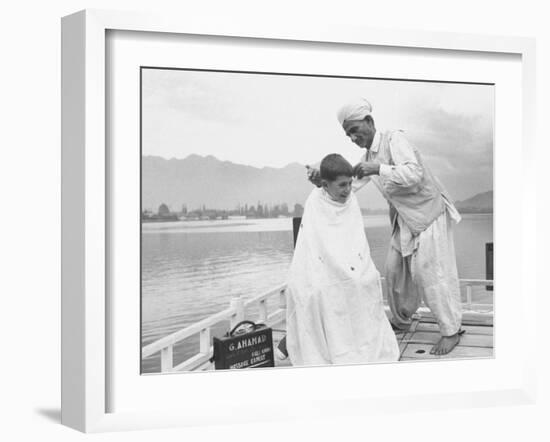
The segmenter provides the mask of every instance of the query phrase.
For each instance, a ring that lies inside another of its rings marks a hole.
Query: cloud
[[[242,114],[237,111],[239,107],[235,105],[239,98],[227,88],[226,82],[228,78],[214,72],[198,72],[194,71],[146,69],[143,76],[143,104],[151,111],[158,110],[164,112],[174,111],[183,121],[199,121],[232,124],[241,120]]]
[[[409,137],[419,149],[427,163],[431,168],[449,188],[450,192],[460,198],[466,195],[470,195],[476,191],[492,189],[493,175],[493,116],[491,112],[481,113],[466,113],[454,112],[438,107],[418,109],[411,120],[411,129],[407,131]]]

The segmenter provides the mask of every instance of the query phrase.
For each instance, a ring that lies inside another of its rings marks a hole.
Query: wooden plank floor
[[[458,345],[449,354],[438,356],[430,354],[430,350],[440,337],[439,328],[432,316],[428,313],[417,317],[413,322],[408,330],[403,332],[395,332],[398,340],[400,349],[400,361],[414,361],[423,360],[448,359],[492,358],[494,342],[492,317],[486,317],[482,318],[465,314],[462,323],[462,329],[465,330]],[[280,324],[273,332],[274,349],[284,335],[285,324]],[[289,359],[281,361],[276,358],[274,363],[278,367],[291,366]]]
[[[438,325],[433,322],[433,318],[427,317],[422,317],[414,321],[408,331],[396,334],[399,342],[401,354],[400,361],[445,359],[452,359],[489,358],[493,357],[493,328],[492,324],[484,323],[480,325],[480,321],[473,321],[463,320],[462,329],[466,331],[461,337],[459,344],[448,355],[431,355],[430,351],[433,346],[440,338]]]

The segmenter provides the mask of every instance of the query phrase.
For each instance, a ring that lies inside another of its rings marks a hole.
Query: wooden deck
[[[396,333],[400,350],[400,361],[411,361],[445,359],[493,358],[493,321],[492,316],[481,316],[473,314],[464,313],[462,324],[462,329],[466,331],[461,337],[459,344],[448,355],[430,355],[431,347],[440,339],[439,328],[430,312],[416,316],[408,330]],[[278,328],[273,331],[274,349],[285,334],[283,328]],[[292,366],[289,359],[281,361],[276,359],[276,367]]]
[[[239,296],[231,299],[229,307],[183,329],[162,338],[142,348],[142,358],[155,357],[160,353],[160,372],[211,370],[213,365],[210,361],[213,352],[212,341],[212,328],[223,321],[228,322],[231,328],[248,317],[257,323],[266,324],[272,328],[275,348],[286,333],[286,285],[282,284],[250,298]],[[421,305],[408,330],[396,333],[400,348],[400,361],[444,359],[493,358],[493,307],[492,300],[494,293],[490,293],[490,297],[483,295],[474,303],[474,287],[485,289],[493,286],[493,280],[461,279],[461,287],[464,289],[462,327],[465,332],[459,344],[449,354],[440,356],[431,355],[430,350],[440,337],[438,327],[428,308]],[[199,335],[199,352],[183,361],[174,361],[174,346],[193,335]],[[276,358],[276,367],[291,366],[289,360],[280,361]],[[385,312],[390,315],[388,306]]]
[[[431,347],[440,339],[439,328],[432,315],[423,315],[413,321],[408,331],[404,332],[396,333],[399,342],[400,352],[400,361],[467,358],[465,359],[478,358],[489,358],[493,357],[493,328],[492,319],[481,320],[471,315],[464,314],[462,324],[462,328],[465,332],[461,337],[459,344],[449,353],[445,355],[430,355]]]

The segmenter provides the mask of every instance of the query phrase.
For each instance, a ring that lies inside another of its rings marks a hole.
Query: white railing
[[[212,355],[211,334],[211,328],[220,322],[229,320],[230,328],[246,318],[247,309],[257,306],[258,316],[254,318],[256,322],[265,324],[271,327],[284,322],[285,318],[286,305],[285,292],[286,284],[283,284],[251,298],[236,297],[231,299],[229,308],[215,314],[172,334],[158,340],[142,348],[142,358],[146,358],[160,352],[161,360],[161,372],[204,370],[211,366],[210,359]],[[492,315],[492,304],[481,304],[472,302],[472,288],[476,286],[493,286],[493,280],[469,279],[461,279],[460,284],[466,289],[466,301],[463,306],[465,312],[476,313],[482,315]],[[199,353],[174,366],[173,355],[173,349],[176,344],[199,333]],[[277,308],[270,313],[268,307],[268,300],[278,296]]]
[[[286,301],[284,293],[286,285],[283,284],[249,299],[237,297],[231,299],[229,308],[204,319],[183,329],[156,341],[142,348],[142,358],[146,358],[160,352],[161,356],[161,372],[199,370],[209,368],[212,354],[211,335],[211,328],[220,322],[229,320],[230,329],[246,318],[246,310],[256,306],[259,312],[255,322],[266,324],[271,327],[285,320]],[[175,366],[173,359],[173,349],[176,344],[199,333],[199,353]],[[278,297],[278,306],[273,312],[269,313],[267,302],[271,297]]]
[[[493,304],[482,304],[478,303],[476,304],[472,302],[472,288],[475,286],[479,286],[494,287],[493,280],[469,279],[460,279],[460,284],[465,287],[466,293],[466,302],[463,306],[463,310],[467,312],[474,312],[482,314],[486,313],[491,314],[493,313]]]

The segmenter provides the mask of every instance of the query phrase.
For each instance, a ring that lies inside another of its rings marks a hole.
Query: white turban
[[[345,120],[360,120],[364,119],[368,115],[370,115],[372,111],[372,107],[370,103],[366,99],[362,98],[358,98],[350,102],[345,105],[338,111],[337,116],[339,122],[342,126]]]

